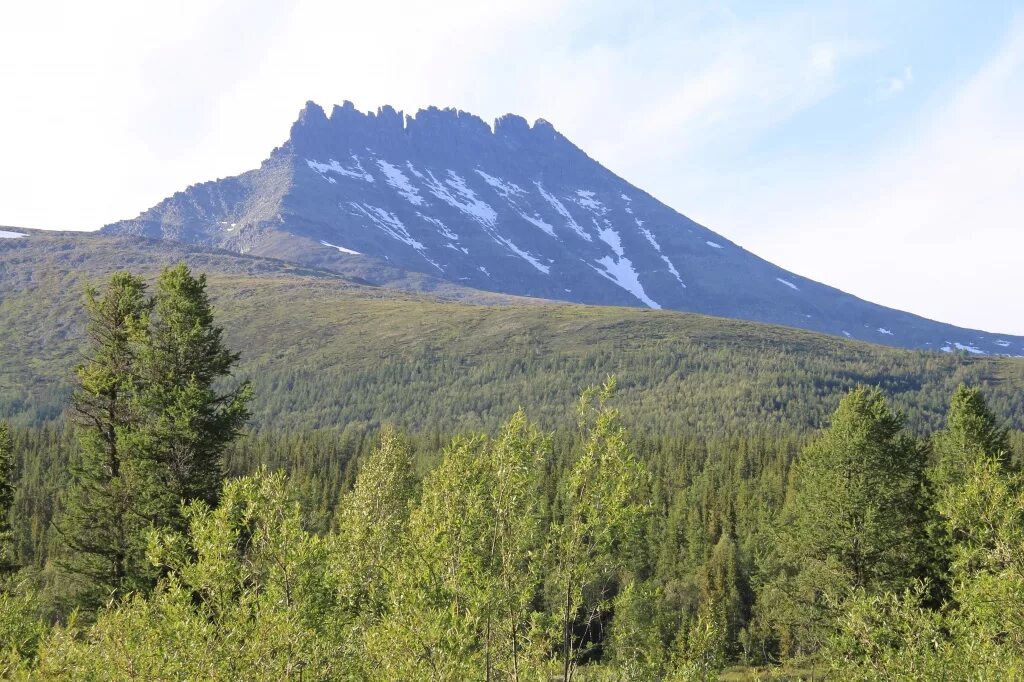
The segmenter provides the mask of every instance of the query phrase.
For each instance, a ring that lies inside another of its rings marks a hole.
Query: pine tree
[[[860,387],[846,396],[833,416],[831,426],[800,454],[786,500],[778,542],[779,564],[773,568],[778,574],[763,600],[762,609],[775,623],[787,650],[815,650],[831,623],[831,606],[854,589],[874,593],[905,588],[920,572],[925,559],[924,448],[903,432],[904,418],[890,410],[880,389]]]
[[[250,385],[246,382],[227,392],[218,391],[217,382],[229,377],[240,356],[224,346],[222,329],[216,326],[206,289],[206,275],[193,276],[186,264],[182,263],[161,272],[151,312],[132,341],[138,349],[138,368],[141,386],[135,405],[142,425],[133,442],[143,457],[154,464],[157,479],[151,490],[161,498],[155,502],[164,524],[181,526],[179,504],[197,499],[215,507],[223,479],[222,460],[224,448],[237,438],[249,416]]]
[[[968,478],[978,466],[993,467],[1005,472],[1009,463],[1010,451],[1008,429],[1000,425],[990,410],[980,390],[960,385],[953,394],[947,416],[947,427],[933,437],[934,463],[929,474],[935,509],[929,524],[930,553],[933,558],[931,594],[931,603],[936,606],[952,596],[953,583],[952,567],[958,548],[966,539],[962,531],[943,513],[944,505],[960,496],[969,482]]]
[[[935,464],[931,477],[936,488],[962,483],[965,470],[980,456],[996,457],[1004,466],[1009,462],[1010,450],[1008,429],[1000,425],[988,407],[980,389],[960,385],[953,394],[947,416],[947,426],[934,439]]]
[[[145,544],[144,532],[149,523],[147,511],[138,502],[145,477],[128,444],[137,421],[130,406],[139,386],[135,349],[131,340],[140,330],[149,305],[145,297],[145,285],[139,278],[124,272],[114,274],[103,292],[90,287],[86,292],[85,305],[88,316],[86,361],[76,369],[77,388],[73,396],[73,408],[79,442],[79,456],[71,465],[72,481],[64,495],[62,514],[56,526],[66,550],[58,562],[84,581],[82,602],[92,607],[110,594],[118,595],[149,584],[150,579],[144,558]]]
[[[16,569],[14,546],[14,536],[11,523],[11,510],[14,502],[15,486],[14,488],[15,458],[9,428],[6,424],[0,422],[0,576],[7,575]]]

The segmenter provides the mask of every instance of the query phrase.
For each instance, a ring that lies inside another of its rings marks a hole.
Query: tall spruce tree
[[[230,390],[219,391],[218,382],[229,377],[240,356],[224,345],[222,329],[216,325],[206,289],[206,275],[193,276],[184,262],[163,271],[158,279],[152,308],[132,342],[138,350],[138,370],[141,387],[134,404],[141,425],[132,442],[143,458],[155,465],[156,485],[150,489],[159,498],[154,502],[164,525],[181,526],[180,503],[198,500],[215,507],[222,483],[222,457],[225,447],[237,438],[249,416],[250,385],[245,382]]]
[[[9,428],[5,423],[0,423],[0,577],[12,572],[17,568],[14,549],[14,536],[10,516],[14,500],[15,486],[14,488],[15,458]]]
[[[947,416],[946,428],[937,434],[934,440],[935,465],[930,475],[937,488],[962,482],[966,470],[981,456],[995,457],[1005,466],[1010,460],[1009,430],[1001,425],[989,409],[980,389],[960,385],[953,394]]]
[[[138,334],[149,307],[143,281],[127,272],[115,273],[104,290],[86,289],[85,305],[88,315],[86,360],[75,371],[77,385],[72,401],[79,443],[79,456],[71,465],[71,482],[63,497],[62,514],[55,525],[66,548],[58,563],[84,580],[82,603],[92,607],[111,594],[117,595],[148,585],[150,579],[145,560],[145,529],[149,524],[148,511],[138,504],[145,478],[128,444],[137,421],[130,406],[139,388],[136,351],[131,339]]]
[[[1005,471],[1010,460],[1009,431],[1001,425],[989,409],[980,389],[960,385],[953,394],[947,416],[946,427],[933,437],[933,465],[929,471],[931,490],[937,510],[932,516],[929,528],[931,551],[934,561],[932,569],[931,601],[936,605],[952,597],[952,564],[958,545],[963,543],[964,538],[957,535],[956,527],[942,511],[944,500],[956,499],[963,491],[971,474],[981,464]]]
[[[785,650],[791,653],[816,649],[829,631],[834,614],[830,607],[855,589],[872,593],[906,588],[919,574],[925,561],[925,448],[904,432],[904,416],[891,411],[880,389],[861,387],[847,394],[834,414],[829,428],[802,452],[795,466],[779,529],[777,576],[763,595],[762,609],[775,624]]]

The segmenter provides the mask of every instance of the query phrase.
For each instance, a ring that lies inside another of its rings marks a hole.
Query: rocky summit
[[[348,102],[327,113],[310,101],[293,124],[289,138],[257,168],[237,176],[190,186],[134,218],[105,226],[104,231],[201,244],[327,268],[387,285],[397,272],[414,272],[474,289],[583,303],[679,310],[793,326],[886,345],[976,354],[1024,355],[1024,338],[959,328],[871,303],[778,267],[691,220],[603,167],[542,119],[530,124],[520,116],[505,115],[490,125],[474,115],[452,109],[430,108],[409,116],[388,106],[365,114]]]

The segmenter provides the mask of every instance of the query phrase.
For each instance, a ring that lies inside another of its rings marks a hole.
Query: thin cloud
[[[913,74],[912,67],[905,66],[901,75],[887,78],[882,85],[881,92],[882,96],[892,96],[904,92],[913,80]]]

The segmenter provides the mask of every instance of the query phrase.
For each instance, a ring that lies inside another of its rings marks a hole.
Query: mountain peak
[[[523,117],[508,113],[489,124],[476,115],[457,108],[427,107],[410,116],[388,105],[364,113],[347,100],[326,115],[321,106],[309,101],[292,127],[290,137],[259,169],[231,178],[189,187],[134,219],[104,229],[195,242],[349,272],[354,259],[366,259],[482,290],[594,304],[673,309],[794,326],[889,345],[973,353],[1024,354],[1024,340],[952,327],[867,302],[785,270],[754,255],[654,199],[591,159],[542,117],[529,124]]]

